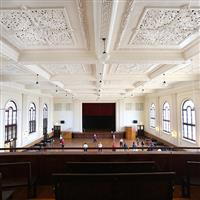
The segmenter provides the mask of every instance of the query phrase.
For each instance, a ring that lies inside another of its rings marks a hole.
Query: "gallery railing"
[[[168,146],[150,147],[133,147],[135,148],[130,147],[126,148],[120,147],[114,147],[116,148],[110,147],[104,147],[100,148],[96,147],[90,147],[86,148],[80,147],[63,147],[65,148],[59,147],[48,147],[42,146],[40,147],[30,147],[26,148],[22,147],[16,148],[0,148],[0,151],[1,153],[6,152],[24,152],[47,151],[70,151],[68,152],[73,151],[91,152],[98,151],[96,152],[101,152],[106,151],[106,152],[110,151],[115,152],[135,152],[148,151],[150,152],[155,151],[160,152],[181,151],[185,151],[200,152],[200,147],[173,147]]]

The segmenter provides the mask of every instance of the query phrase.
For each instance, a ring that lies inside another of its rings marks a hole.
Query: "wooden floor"
[[[97,147],[97,145],[100,141],[102,143],[103,147],[112,147],[113,141],[113,139],[111,139],[97,138],[97,142],[93,142],[93,138],[88,138],[84,139],[78,138],[74,138],[76,139],[69,139],[65,140],[65,147],[82,147],[85,142],[87,143],[89,147]],[[57,140],[55,140],[53,144],[49,144],[50,147],[61,147],[61,143],[60,145],[58,138]],[[127,143],[128,147],[132,147],[133,140],[131,140],[123,139],[123,141]],[[115,143],[116,147],[120,147],[119,142],[120,139],[115,139]],[[140,143],[139,147],[141,147],[141,140],[142,142],[141,138],[139,141]],[[106,150],[109,151],[111,150]]]
[[[93,142],[93,138],[86,138],[84,139],[80,138],[76,138],[74,139],[69,139],[65,140],[65,147],[82,147],[85,142],[87,143],[89,147],[96,147],[99,142],[101,142],[103,145],[103,147],[112,147],[113,140],[108,138],[104,139],[106,138],[97,138],[97,142]],[[55,147],[62,146],[59,144],[59,140],[56,140],[53,145]],[[130,147],[132,144],[133,140],[128,140],[124,139],[125,142],[126,140],[126,142]],[[119,139],[115,139],[115,142],[118,147],[119,147]]]

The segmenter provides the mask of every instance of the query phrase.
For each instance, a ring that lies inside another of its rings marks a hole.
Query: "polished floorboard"
[[[92,147],[97,147],[100,142],[102,143],[103,147],[107,147],[111,148],[113,144],[113,142],[115,143],[115,147],[120,147],[120,139],[118,139],[116,138],[115,140],[107,138],[97,138],[97,141],[95,142],[94,143],[93,138],[74,138],[72,139],[65,139],[64,144],[64,146],[65,148],[70,147],[75,147],[82,148],[84,143],[87,143],[89,148]],[[46,146],[49,147],[61,147],[61,145],[59,139],[55,139],[55,140],[51,145],[50,143]],[[133,141],[136,143],[137,142],[133,140],[122,139],[124,143],[125,141],[129,148],[132,148]],[[138,147],[141,147],[141,143],[142,141],[146,142],[144,140],[140,139],[138,139],[139,143]],[[106,149],[103,151],[111,151],[111,149]],[[87,151],[96,151],[98,150],[94,150],[90,149]],[[116,151],[123,151],[125,150],[119,149]],[[144,147],[147,147],[147,144],[145,144]],[[82,149],[78,150],[75,151],[82,151]],[[69,149],[68,151],[70,151]],[[139,151],[141,151],[140,149]]]

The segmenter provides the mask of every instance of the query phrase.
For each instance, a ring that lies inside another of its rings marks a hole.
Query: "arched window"
[[[170,107],[168,102],[165,102],[163,105],[163,121],[162,119],[163,123],[163,131],[168,133],[172,132],[170,130]]]
[[[15,102],[14,101],[10,101],[6,104],[5,109],[5,143],[7,143],[17,139],[17,107]]]
[[[34,103],[32,102],[29,107],[29,133],[37,132],[36,131],[36,107]]]
[[[155,128],[155,127],[156,123],[155,125],[156,115],[155,104],[152,103],[150,107],[150,126],[151,128]]]
[[[183,138],[193,141],[196,141],[196,131],[195,114],[195,110],[194,103],[190,100],[186,100],[182,105],[182,124]]]
[[[44,104],[43,111],[43,134],[47,134],[48,120],[48,109],[47,104]]]
[[[48,117],[48,108],[46,104],[44,104],[43,111],[43,119],[47,119]]]

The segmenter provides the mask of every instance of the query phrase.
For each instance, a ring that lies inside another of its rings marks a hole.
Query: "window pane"
[[[183,122],[186,123],[187,123],[187,112],[185,111],[183,111]]]
[[[5,115],[5,125],[9,124],[8,123],[8,112],[6,110]]]
[[[193,109],[192,114],[192,124],[196,125],[195,124],[195,113]]]
[[[193,140],[196,140],[196,129],[193,125],[192,129],[193,133]]]

